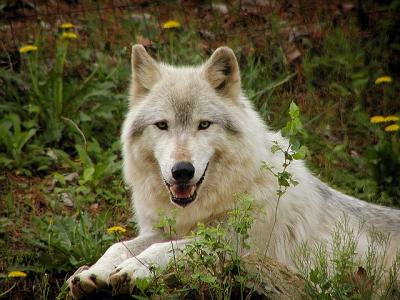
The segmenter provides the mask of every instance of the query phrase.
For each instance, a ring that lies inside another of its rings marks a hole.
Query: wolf
[[[366,221],[367,226],[388,233],[391,237],[385,259],[387,265],[393,259],[400,242],[400,211],[368,203],[341,193],[329,187],[312,175],[301,160],[292,162],[287,169],[300,184],[288,189],[277,206],[277,195],[278,183],[276,177],[260,167],[264,161],[273,168],[280,169],[284,158],[281,153],[270,150],[276,140],[283,148],[289,145],[287,140],[279,133],[269,130],[242,91],[239,67],[233,51],[227,47],[219,47],[204,64],[197,66],[173,66],[158,62],[149,55],[142,45],[133,45],[131,58],[132,75],[129,93],[129,109],[122,127],[123,178],[132,192],[133,208],[140,234],[134,239],[112,245],[94,265],[81,267],[68,281],[71,298],[78,299],[102,289],[112,288],[113,294],[128,293],[132,291],[136,278],[150,276],[149,265],[154,264],[164,268],[171,257],[171,242],[164,239],[162,231],[154,227],[160,220],[160,212],[170,212],[174,210],[176,220],[174,242],[176,255],[189,242],[188,235],[199,222],[206,223],[234,209],[235,193],[249,193],[264,213],[262,218],[255,218],[249,233],[250,251],[264,251],[269,244],[267,255],[296,270],[291,252],[302,243],[331,242],[334,226],[344,212],[348,217],[349,227],[357,229],[362,219]],[[356,250],[361,255],[366,252],[368,245],[368,236],[366,232],[361,232]]]

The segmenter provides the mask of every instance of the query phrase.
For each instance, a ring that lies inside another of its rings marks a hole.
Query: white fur
[[[100,283],[94,282],[97,286],[110,283],[116,293],[130,291],[136,277],[150,276],[147,266],[154,263],[163,267],[171,257],[171,242],[162,242],[161,233],[152,229],[159,220],[159,213],[169,214],[176,210],[176,249],[182,249],[187,241],[183,240],[198,223],[214,219],[234,208],[234,193],[248,192],[261,208],[250,231],[251,251],[266,251],[267,241],[271,238],[267,254],[295,270],[290,253],[302,242],[330,241],[335,224],[345,211],[349,218],[350,226],[356,230],[361,218],[369,218],[369,224],[392,235],[392,241],[386,258],[387,264],[393,258],[400,239],[400,211],[372,205],[342,194],[327,187],[311,174],[301,161],[293,161],[288,170],[299,183],[296,187],[290,187],[281,199],[277,211],[277,224],[273,227],[277,199],[278,180],[269,172],[260,168],[263,161],[277,170],[281,170],[284,159],[280,152],[273,154],[270,150],[274,140],[284,147],[289,144],[280,134],[270,132],[248,100],[241,94],[239,70],[232,51],[225,47],[218,49],[204,65],[197,67],[174,67],[157,63],[139,46],[134,46],[132,55],[133,75],[130,96],[130,109],[123,125],[122,134],[125,181],[132,190],[133,207],[141,235],[134,240],[111,247],[93,267],[77,275],[81,284],[73,284],[70,278],[71,296],[80,299],[82,288],[87,293],[93,293],[93,283],[90,278],[90,274],[99,274]],[[185,208],[176,207],[171,201],[164,181],[171,181],[171,169],[174,163],[181,160],[191,161],[196,171],[191,183],[197,183],[209,163],[205,178],[199,189],[197,199]],[[367,250],[367,229],[360,234],[357,252],[361,255]],[[176,107],[181,107],[182,111],[190,112],[191,119],[183,126],[178,122]],[[210,120],[214,123],[207,130],[198,130],[198,123],[203,120]],[[162,120],[168,121],[169,130],[160,130],[154,124]],[[224,118],[232,121],[237,132],[223,125]],[[141,122],[147,123],[137,132],[133,132],[136,125]]]

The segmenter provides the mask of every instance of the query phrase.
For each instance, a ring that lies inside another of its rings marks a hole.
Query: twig
[[[0,298],[4,296],[10,292],[14,289],[17,283],[18,282],[15,282],[12,287],[7,290],[1,294],[0,293]]]
[[[62,119],[71,123],[76,129],[83,139],[85,147],[85,149],[87,145],[87,141],[84,134],[76,123],[72,120],[66,117],[61,117]]]
[[[287,191],[287,187],[282,191],[284,192],[279,193],[277,201],[275,208],[274,219],[273,226],[272,226],[268,240],[266,249],[264,253],[264,257],[265,257],[269,249],[273,231],[276,225],[277,221],[277,213],[280,200],[283,195]],[[287,161],[287,154],[291,146],[291,145],[289,142],[288,148],[283,152],[285,159],[283,166],[284,166],[282,173],[286,171],[287,167],[291,164]],[[281,191],[282,187],[281,183],[280,185],[279,183],[279,191]]]

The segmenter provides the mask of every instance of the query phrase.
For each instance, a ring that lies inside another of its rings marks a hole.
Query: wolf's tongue
[[[173,186],[172,184],[170,188],[172,193],[176,198],[188,198],[193,195],[194,192],[196,188],[196,185],[181,185],[174,184]]]

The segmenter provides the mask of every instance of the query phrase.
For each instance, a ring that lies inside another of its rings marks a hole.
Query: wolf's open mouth
[[[207,165],[202,176],[198,182],[194,184],[169,184],[166,180],[165,183],[170,193],[171,199],[174,203],[182,207],[186,206],[195,200],[197,195],[197,190],[203,181],[208,167],[208,163]]]

